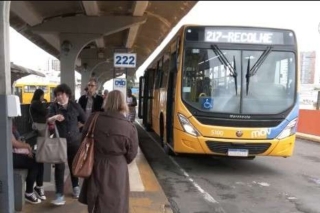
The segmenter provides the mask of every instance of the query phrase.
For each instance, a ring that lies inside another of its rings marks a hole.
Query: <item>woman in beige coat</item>
[[[80,193],[79,202],[88,205],[88,209],[89,213],[129,213],[129,194],[130,190],[129,183],[129,178],[128,165],[136,157],[138,149],[138,136],[136,128],[131,122],[126,119],[125,115],[128,111],[127,105],[123,93],[117,90],[113,90],[108,95],[104,113],[100,112],[96,125],[94,133],[95,142],[94,147],[94,151],[95,159],[92,174],[89,178],[85,179]],[[84,127],[83,132],[83,139],[87,132],[90,123],[96,113],[93,113],[89,118]]]

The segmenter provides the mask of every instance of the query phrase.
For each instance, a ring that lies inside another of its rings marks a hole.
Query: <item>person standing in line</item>
[[[47,105],[44,99],[44,91],[41,89],[36,89],[33,95],[30,106],[30,114],[32,122],[32,125],[33,129],[38,131],[39,136],[43,137],[45,136],[46,124],[47,107],[45,106]]]
[[[134,122],[135,120],[136,114],[136,110],[137,102],[136,97],[132,95],[132,93],[131,89],[127,89],[127,103],[129,108],[129,112],[127,118],[130,120],[128,121]]]
[[[103,105],[103,98],[102,96],[97,94],[97,81],[94,79],[90,79],[87,86],[88,89],[87,94],[83,95],[80,97],[78,102],[83,110],[85,111],[87,118],[91,115],[92,112],[103,111],[102,107]]]
[[[61,138],[66,138],[67,142],[67,150],[68,162],[73,190],[73,194],[74,198],[78,198],[80,191],[79,182],[79,178],[74,176],[72,172],[72,163],[75,156],[80,146],[81,140],[81,133],[79,132],[78,123],[84,124],[86,121],[86,117],[85,113],[79,104],[69,99],[72,97],[71,90],[69,86],[65,84],[61,84],[56,87],[54,91],[54,95],[56,98],[56,102],[52,103],[49,108],[49,112],[47,118],[48,123],[56,125],[59,134]],[[65,166],[64,162],[59,164],[55,164],[55,174],[56,194],[56,198],[52,202],[52,204],[57,205],[65,205],[64,192],[64,178]]]
[[[103,99],[103,103],[102,107],[104,110],[104,106],[105,108],[107,97],[109,92],[106,88],[106,90],[104,90]]]
[[[79,202],[87,205],[89,213],[129,213],[129,194],[130,190],[128,165],[133,161],[137,154],[139,141],[136,126],[126,119],[125,115],[128,110],[124,95],[120,90],[113,90],[108,95],[104,113],[100,112],[96,121],[94,133],[94,151],[95,159],[91,176],[85,179],[80,193]],[[90,124],[95,114],[92,114],[85,125],[83,130],[82,139],[86,135]]]

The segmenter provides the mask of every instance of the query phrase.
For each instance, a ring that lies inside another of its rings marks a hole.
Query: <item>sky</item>
[[[320,16],[319,10],[320,6],[320,2],[314,1],[234,1],[208,1],[204,2],[200,1],[171,31],[166,38],[142,65],[138,69],[136,74],[137,78],[142,75],[147,66],[150,64],[157,54],[161,51],[182,25],[187,23],[192,24],[197,24],[247,26],[256,26],[265,27],[284,28],[291,29],[295,31],[297,38],[299,51],[316,51],[318,56],[320,53],[320,34],[319,30]],[[10,53],[11,61],[19,65],[36,70],[43,69],[48,58],[54,58],[11,28],[10,31]],[[316,61],[316,72],[320,72],[320,55]],[[112,82],[108,82],[103,86],[110,91],[112,88]]]

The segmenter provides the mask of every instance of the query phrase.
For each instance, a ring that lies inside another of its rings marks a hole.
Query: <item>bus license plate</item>
[[[247,157],[248,155],[248,150],[246,149],[228,149],[228,156],[232,156]]]

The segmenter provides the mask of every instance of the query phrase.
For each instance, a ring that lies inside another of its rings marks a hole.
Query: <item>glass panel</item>
[[[295,67],[294,61],[295,57],[293,53],[289,52],[271,52],[256,73],[252,74],[249,80],[248,94],[246,94],[246,89],[243,90],[243,114],[276,114],[285,110],[293,104],[294,98]],[[254,62],[259,58],[263,51],[243,51],[243,71],[247,70],[247,65],[250,56],[250,63],[252,68]],[[246,80],[246,72],[243,72],[244,83]],[[246,87],[246,83],[244,84],[244,88]]]
[[[182,84],[182,97],[187,103],[200,110],[212,112],[223,113],[264,114],[278,114],[285,110],[292,105],[295,97],[294,88],[295,90],[295,55],[291,52],[271,51],[262,62],[260,66],[256,66],[257,69],[252,69],[263,53],[263,51],[222,50],[220,52],[207,49],[188,48],[185,52],[184,66]],[[250,64],[250,69],[248,70],[248,64]],[[246,78],[248,73],[250,77]]]
[[[227,67],[220,61],[221,57],[216,55],[212,49],[197,49],[191,48],[186,50],[185,57],[184,75],[183,78],[182,89],[183,99],[193,106],[199,109],[213,112],[240,113],[240,96],[239,94],[240,90],[241,74],[234,77],[233,70]],[[234,66],[234,61],[236,64],[236,68],[241,66],[240,54],[241,52],[237,50],[222,50],[222,52],[233,68]],[[237,96],[236,93],[236,88],[237,90]]]

